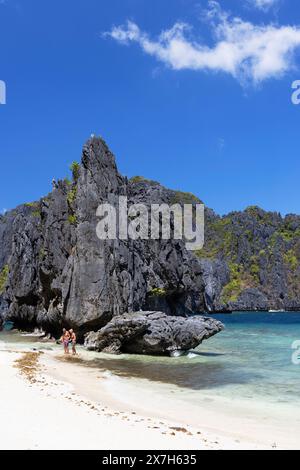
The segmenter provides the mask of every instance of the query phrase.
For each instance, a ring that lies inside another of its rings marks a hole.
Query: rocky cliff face
[[[184,242],[176,240],[99,240],[96,234],[96,210],[99,204],[105,202],[116,203],[120,196],[126,196],[129,203],[198,203],[194,195],[166,189],[158,183],[139,177],[128,180],[119,174],[114,157],[103,140],[94,137],[84,145],[81,164],[73,167],[74,181],[58,181],[50,194],[39,201],[21,206],[0,218],[0,316],[14,321],[18,327],[28,328],[39,326],[55,334],[64,326],[76,328],[80,335],[101,329],[114,317],[129,312],[148,310],[162,311],[169,315],[184,316],[192,312],[267,309],[300,310],[300,217],[292,215],[282,218],[278,213],[267,213],[255,207],[220,218],[211,209],[206,209],[205,247],[196,254],[186,250]]]
[[[164,188],[157,183],[144,181],[128,181],[118,173],[114,157],[102,139],[93,138],[84,145],[81,165],[74,166],[74,182],[61,181],[56,184],[51,194],[35,203],[24,205],[0,219],[1,253],[1,270],[7,269],[7,276],[1,290],[2,316],[15,322],[17,326],[25,328],[39,326],[53,333],[58,332],[63,325],[73,327],[82,335],[87,331],[100,329],[116,315],[143,309],[161,310],[171,315],[184,315],[205,310],[204,287],[199,260],[190,252],[186,250],[183,242],[175,240],[134,241],[130,240],[99,240],[96,234],[96,226],[99,220],[96,216],[97,207],[104,202],[117,203],[118,196],[127,196],[129,202],[167,202],[178,194]]]
[[[207,213],[205,230],[206,240],[204,248],[196,254],[201,258],[207,303],[212,310],[300,310],[300,217],[295,215],[288,215],[284,217],[277,213],[266,212],[257,207],[253,206],[242,212],[234,212],[220,218],[210,211]]]

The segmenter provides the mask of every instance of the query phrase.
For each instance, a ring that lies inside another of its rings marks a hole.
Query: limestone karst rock
[[[187,318],[178,316],[170,316],[158,311],[148,311],[144,312],[135,312],[114,317],[111,321],[98,332],[91,332],[86,335],[85,342],[86,349],[111,353],[121,353],[150,354],[154,355],[169,354],[175,351],[187,351],[196,347],[204,340],[220,332],[223,328],[222,323],[212,318],[201,316],[191,316]]]
[[[65,180],[56,182],[51,193],[39,201],[22,205],[0,217],[0,318],[14,321],[16,326],[25,329],[40,327],[53,334],[58,334],[63,326],[75,327],[81,340],[86,332],[100,330],[115,316],[137,311],[160,311],[172,316],[186,316],[192,313],[245,310],[300,310],[300,217],[296,215],[283,216],[254,207],[220,217],[207,207],[205,214],[205,246],[197,253],[187,250],[183,240],[99,240],[96,233],[97,218],[96,211],[99,204],[105,202],[116,204],[120,196],[127,196],[129,205],[133,203],[154,204],[195,203],[199,200],[191,194],[167,189],[157,182],[138,177],[128,180],[118,172],[113,154],[101,138],[91,137],[83,147],[82,162],[73,167],[74,181]]]

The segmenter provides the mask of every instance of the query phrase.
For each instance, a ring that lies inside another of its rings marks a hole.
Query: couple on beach
[[[69,348],[72,344],[72,354],[74,355],[78,354],[76,352],[76,335],[73,329],[70,329],[69,331],[64,328],[63,330],[63,334],[61,338],[62,344],[63,342],[64,352],[65,354],[69,354]]]

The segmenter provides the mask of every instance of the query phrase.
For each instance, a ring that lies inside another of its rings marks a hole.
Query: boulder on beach
[[[159,355],[170,354],[176,351],[186,351],[195,348],[205,340],[221,331],[224,328],[222,323],[212,318],[200,315],[188,317],[174,316],[169,316],[162,312],[158,311],[144,311],[140,312],[128,313],[114,317],[109,323],[98,331],[88,333],[85,337],[85,346],[88,350],[99,351],[118,354],[123,353],[148,354]]]

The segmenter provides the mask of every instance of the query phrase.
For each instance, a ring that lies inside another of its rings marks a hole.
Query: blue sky
[[[115,153],[120,171],[128,176],[141,175],[157,180],[169,187],[193,192],[219,213],[242,209],[252,204],[283,213],[300,213],[299,156],[300,107],[291,103],[291,83],[300,78],[300,2],[293,0],[221,0],[217,3],[204,0],[50,0],[1,0],[0,5],[0,77],[7,85],[7,105],[0,105],[0,145],[1,167],[0,208],[12,208],[18,204],[38,199],[50,191],[52,178],[65,177],[71,162],[80,159],[82,145],[91,133],[102,135]]]

